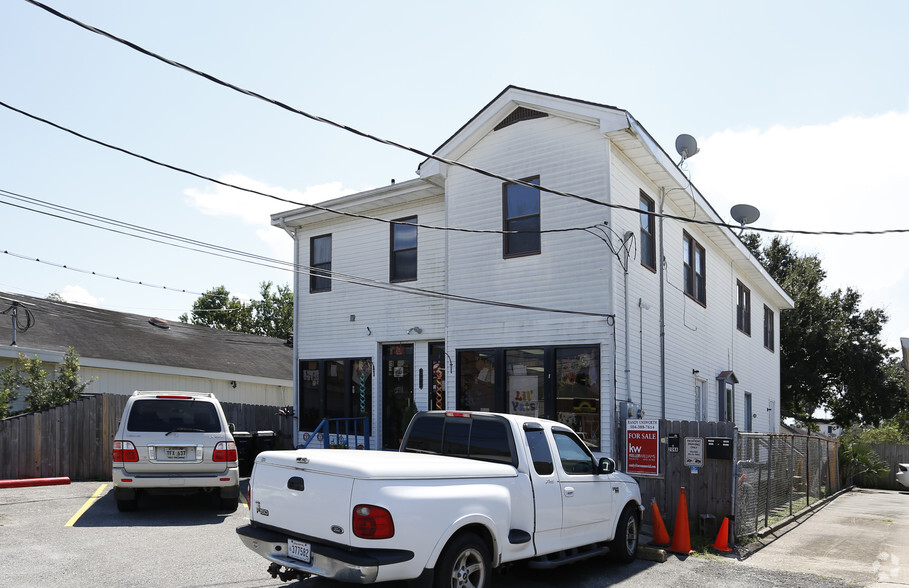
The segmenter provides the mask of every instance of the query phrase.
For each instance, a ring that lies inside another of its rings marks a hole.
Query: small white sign
[[[685,437],[685,466],[704,466],[704,439],[700,437]]]

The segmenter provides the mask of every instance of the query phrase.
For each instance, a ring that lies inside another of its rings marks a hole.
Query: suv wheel
[[[233,497],[231,498],[220,498],[220,505],[221,509],[229,512],[233,512],[237,510],[239,501],[238,497]]]

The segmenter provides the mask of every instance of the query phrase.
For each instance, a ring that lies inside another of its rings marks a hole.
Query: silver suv
[[[121,512],[136,510],[140,494],[186,494],[200,491],[217,492],[221,507],[232,512],[237,509],[239,494],[239,473],[237,449],[220,403],[212,393],[174,392],[135,392],[127,401],[113,445],[113,480],[116,503]]]

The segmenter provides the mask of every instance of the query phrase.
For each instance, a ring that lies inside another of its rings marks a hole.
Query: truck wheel
[[[635,513],[635,505],[629,504],[622,510],[616,530],[616,535],[613,541],[609,545],[610,555],[613,560],[622,563],[630,563],[635,559],[639,535],[639,523]]]
[[[436,567],[434,588],[488,588],[490,581],[491,570],[490,563],[490,557],[487,546],[479,537],[472,533],[466,533],[453,539],[442,553]]]

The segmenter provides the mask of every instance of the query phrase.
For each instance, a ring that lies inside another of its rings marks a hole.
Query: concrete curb
[[[0,480],[0,488],[16,488],[36,486],[63,485],[67,485],[71,483],[70,477],[52,477],[50,478],[13,479],[11,480]]]

